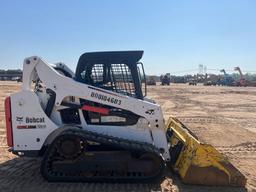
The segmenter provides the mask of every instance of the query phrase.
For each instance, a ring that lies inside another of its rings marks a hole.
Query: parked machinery
[[[247,86],[247,83],[241,70],[240,67],[235,67],[234,70],[239,72],[240,77],[238,81],[237,79],[234,83],[235,86]]]
[[[146,97],[146,88],[141,83],[141,75],[145,77],[143,65],[140,61],[144,51],[118,51],[116,52],[101,52],[85,53],[80,57],[75,74],[66,66],[51,65],[38,57],[34,56],[25,59],[23,65],[23,80],[21,90],[7,97],[5,101],[6,124],[7,130],[7,143],[13,153],[22,156],[42,156],[41,167],[41,175],[49,181],[123,182],[149,182],[161,179],[166,167],[170,167],[179,174],[185,183],[208,185],[224,185],[245,186],[246,178],[222,155],[211,145],[201,143],[195,135],[183,124],[178,119],[170,117],[165,126],[162,110],[160,106]]]
[[[233,86],[234,84],[234,79],[226,73],[225,69],[223,69],[219,71],[222,72],[224,76],[223,75],[223,79],[220,80],[220,85],[229,86]]]
[[[198,82],[198,76],[196,75],[192,76],[186,76],[188,77],[188,81],[187,79],[189,85],[193,85],[196,86]]]
[[[203,85],[206,86],[215,86],[220,84],[220,77],[219,75],[211,74],[207,74],[206,73],[205,78]]]
[[[172,75],[174,76],[170,76],[171,82],[176,83],[185,83],[183,84],[187,83],[187,76],[176,76]]]
[[[256,85],[256,81],[252,79],[248,80],[246,80],[240,68],[241,67],[235,67],[235,70],[239,72],[240,78],[240,79],[234,82],[234,85],[237,86],[251,86],[255,87]]]
[[[154,76],[150,75],[152,76],[147,76],[146,84],[149,85],[156,85],[156,76]]]
[[[170,73],[166,73],[165,75],[161,75],[160,77],[161,85],[170,85],[170,81],[171,81],[170,77]]]

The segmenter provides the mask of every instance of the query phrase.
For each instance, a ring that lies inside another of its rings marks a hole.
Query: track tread
[[[159,149],[158,149],[153,145],[145,142],[141,142],[130,140],[120,138],[97,133],[91,131],[79,129],[68,129],[70,130],[63,131],[48,148],[42,162],[41,167],[41,173],[46,180],[51,181],[61,181],[78,182],[82,181],[89,182],[124,182],[122,183],[129,182],[147,182],[158,181],[162,179],[163,173],[165,169],[165,164]],[[86,177],[77,175],[67,176],[62,176],[60,175],[54,176],[48,173],[47,168],[50,162],[51,154],[54,149],[54,147],[59,138],[60,138],[66,135],[74,135],[84,140],[99,143],[105,145],[122,148],[128,151],[144,153],[151,153],[157,156],[160,160],[160,165],[159,170],[155,175],[149,176],[137,176],[139,175],[131,176],[113,176],[115,175],[107,176],[101,176],[97,177],[97,175],[93,177]]]

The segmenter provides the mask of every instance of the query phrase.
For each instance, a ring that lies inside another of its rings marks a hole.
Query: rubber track
[[[43,177],[49,181],[53,181],[54,182],[58,181],[68,182],[66,181],[73,182],[79,182],[83,181],[88,182],[118,182],[122,183],[129,182],[144,182],[142,183],[149,182],[158,181],[162,179],[165,168],[165,163],[159,150],[153,145],[145,142],[141,142],[130,140],[120,138],[106,135],[93,132],[87,130],[77,129],[71,129],[62,132],[55,140],[48,149],[45,154],[41,166],[41,173]],[[52,150],[54,148],[55,144],[62,135],[75,135],[85,140],[103,144],[109,146],[120,147],[128,151],[134,152],[149,153],[155,154],[161,161],[161,165],[157,174],[152,176],[148,176],[120,177],[115,176],[109,177],[104,177],[94,178],[90,177],[90,178],[79,176],[53,176],[48,174],[47,170],[48,160]]]

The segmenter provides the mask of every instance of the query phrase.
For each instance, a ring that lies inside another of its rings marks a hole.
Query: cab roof
[[[141,51],[118,51],[100,52],[90,52],[82,54],[79,59],[77,67],[86,65],[87,64],[99,64],[112,63],[110,64],[124,63],[129,65],[130,64],[135,64],[142,58],[143,52],[143,51],[139,50]]]

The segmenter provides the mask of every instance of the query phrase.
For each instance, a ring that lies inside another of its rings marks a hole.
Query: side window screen
[[[96,64],[94,65],[93,65],[91,74],[91,78],[94,84],[95,83],[103,83],[103,79],[104,77],[103,73],[104,67],[103,69],[103,64]]]
[[[135,88],[133,79],[130,68],[125,64],[93,64],[92,66],[88,67],[80,73],[82,79],[84,83],[88,84],[105,89],[117,92],[126,95],[130,96],[135,97]]]
[[[113,81],[114,85],[113,90],[119,93],[121,93],[130,96],[135,96],[135,89],[133,80],[130,69],[126,64],[112,64],[110,74],[111,74],[111,78]]]
[[[86,66],[86,67],[80,74],[81,78],[84,83],[100,87],[102,87],[103,86],[99,86],[103,84],[104,72],[104,65],[102,64],[94,64],[94,65],[90,67],[91,66]]]

